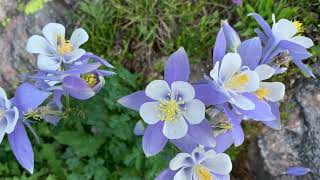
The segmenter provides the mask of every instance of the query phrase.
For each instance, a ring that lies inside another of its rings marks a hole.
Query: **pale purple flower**
[[[217,153],[213,150],[209,150],[207,151],[200,147],[194,149],[193,153],[179,153],[170,161],[169,168],[159,175],[155,180],[198,180],[196,179],[202,180],[206,179],[223,180],[230,179],[229,174],[232,169],[232,165],[230,157],[224,153]]]
[[[135,125],[134,129],[134,133],[136,136],[140,136],[144,134],[145,129],[144,125],[142,121],[138,121]]]
[[[260,64],[267,64],[273,60],[280,53],[284,51],[288,51],[289,55],[292,59],[295,64],[304,72],[313,77],[315,77],[311,70],[303,64],[303,60],[308,58],[312,56],[306,49],[311,47],[313,44],[312,40],[306,37],[300,35],[294,36],[301,31],[301,23],[297,22],[293,22],[286,19],[280,19],[277,23],[273,15],[273,24],[272,29],[269,25],[259,14],[251,13],[248,15],[254,17],[259,24],[263,32],[259,28],[254,29],[261,40],[265,45],[263,49],[262,58]]]
[[[87,41],[88,41],[89,37],[87,33],[84,29],[80,28],[75,30],[72,34],[70,40],[65,40],[65,28],[63,25],[56,23],[50,23],[43,27],[42,32],[44,37],[38,35],[34,35],[28,39],[26,48],[28,52],[38,54],[37,61],[38,68],[42,70],[57,70],[61,69],[61,63],[71,64],[85,54],[85,50],[78,48]]]
[[[237,5],[239,5],[244,1],[242,0],[232,0],[233,3]]]
[[[160,152],[166,144],[168,139],[175,140],[179,140],[186,136],[198,137],[198,135],[194,135],[194,130],[200,130],[197,128],[202,126],[202,122],[205,117],[205,105],[199,100],[195,99],[195,91],[192,85],[187,82],[189,78],[190,71],[188,58],[184,49],[180,48],[176,52],[171,55],[165,67],[164,76],[164,80],[157,80],[152,82],[147,86],[145,91],[139,91],[119,99],[118,102],[124,106],[138,111],[145,122],[149,124],[144,133],[143,142],[143,150],[147,156],[151,156]],[[202,137],[206,140],[198,140],[201,142],[215,144],[212,134],[208,135],[207,134]]]

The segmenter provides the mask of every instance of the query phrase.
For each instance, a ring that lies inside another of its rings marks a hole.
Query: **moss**
[[[44,7],[45,3],[49,1],[50,0],[31,0],[25,4],[22,4],[24,3],[19,4],[19,9],[21,10],[28,15],[36,13],[38,11]]]

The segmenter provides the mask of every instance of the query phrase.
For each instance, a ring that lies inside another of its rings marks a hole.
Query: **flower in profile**
[[[84,29],[80,28],[75,30],[72,34],[70,40],[65,40],[65,28],[63,25],[56,23],[50,23],[45,26],[42,30],[44,37],[38,35],[34,35],[29,38],[27,44],[26,48],[28,52],[38,54],[37,61],[38,68],[42,70],[57,70],[61,69],[61,63],[71,64],[85,54],[85,50],[78,48],[87,41],[88,41],[89,37],[87,33]]]
[[[227,53],[223,58],[221,62],[221,67],[219,60],[215,65],[213,69],[211,70],[210,75],[219,90],[225,94],[229,98],[228,102],[242,109],[247,110],[251,110],[255,108],[254,104],[249,99],[242,95],[242,93],[251,92],[256,91],[259,87],[259,78],[256,72],[252,71],[247,67],[241,66],[242,62],[240,55],[236,53]]]
[[[6,93],[0,86],[0,145],[2,141],[4,136],[6,133],[9,134],[13,131],[16,125],[17,121],[19,117],[19,113],[17,107],[15,107],[12,103],[7,97]]]
[[[300,166],[292,166],[294,167],[289,167],[285,173],[286,175],[293,176],[302,176],[307,174],[312,171],[310,170],[312,169],[304,167]]]
[[[179,153],[170,161],[169,168],[159,175],[155,180],[190,180],[194,179],[201,180],[230,179],[229,174],[232,169],[232,163],[230,158],[227,154],[223,153],[217,153],[213,150],[209,150],[207,151],[200,147],[197,147],[191,154],[187,153]]]
[[[265,45],[263,51],[263,55],[260,64],[268,64],[276,59],[277,55],[282,52],[287,51],[290,58],[302,71],[311,76],[315,77],[311,70],[303,64],[303,60],[308,58],[313,55],[306,50],[314,45],[311,39],[298,34],[303,30],[302,24],[297,21],[290,21],[286,19],[280,19],[277,23],[274,15],[272,16],[273,24],[272,29],[269,25],[259,14],[254,13],[250,13],[249,16],[253,16],[258,23],[261,27],[263,31],[257,28],[255,30],[257,34],[261,40]]]
[[[207,134],[207,131],[199,131],[199,126],[201,129],[205,122],[205,106],[201,101],[195,98],[195,91],[192,85],[187,82],[189,78],[190,71],[188,58],[184,49],[180,47],[176,52],[171,55],[165,67],[164,76],[164,80],[157,80],[153,81],[146,87],[145,91],[139,91],[124,97],[118,100],[119,103],[126,107],[139,111],[142,118],[149,125],[144,132],[143,141],[143,150],[147,156],[155,155],[161,151],[167,142],[168,139],[173,140],[179,140],[186,136],[187,134],[198,139],[199,144],[215,144],[215,140],[211,134]]]
[[[19,114],[19,118],[14,129],[8,136],[9,143],[11,147],[13,153],[17,160],[21,165],[21,166],[27,170],[32,174],[34,169],[34,156],[32,146],[26,131],[25,129],[25,125],[30,128],[31,132],[34,132],[30,124],[25,119],[24,114],[26,114],[30,111],[34,110],[46,100],[52,93],[41,91],[34,86],[28,83],[22,83],[16,90],[15,95],[12,99],[12,105],[17,107]]]

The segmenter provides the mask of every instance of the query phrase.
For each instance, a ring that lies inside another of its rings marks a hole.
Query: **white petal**
[[[78,48],[83,44],[88,41],[89,37],[87,33],[84,29],[80,28],[78,29],[77,29],[73,32],[71,36],[70,41],[74,48]]]
[[[58,59],[58,57],[54,57],[43,55],[38,55],[37,61],[37,65],[40,70],[58,70],[60,68],[61,60]]]
[[[0,87],[0,98],[7,99],[7,97],[6,93],[3,88]]]
[[[163,80],[155,80],[148,84],[145,90],[146,95],[151,98],[155,100],[160,100],[165,98],[169,96],[167,95],[172,92],[171,91],[167,82]]]
[[[224,81],[226,81],[227,80],[237,72],[239,71],[241,66],[242,62],[240,55],[236,53],[228,53],[223,57],[219,73],[219,77]]]
[[[190,154],[186,153],[180,153],[176,155],[170,162],[169,166],[171,170],[177,170],[183,167],[190,167],[191,165],[189,161],[191,158]]]
[[[260,86],[269,90],[269,93],[266,98],[267,99],[273,102],[276,102],[282,100],[284,98],[285,90],[285,85],[283,83],[277,82],[261,82]]]
[[[248,78],[248,82],[236,89],[233,90],[236,92],[251,92],[255,91],[259,88],[260,80],[258,75],[255,71],[247,70],[241,73],[245,74]]]
[[[214,67],[210,72],[210,74],[211,78],[215,80],[216,82],[218,80],[219,74],[219,70],[220,62],[219,61],[215,63]]]
[[[14,129],[19,118],[19,113],[17,108],[15,106],[13,109],[6,112],[6,116],[7,122],[8,123],[6,129],[6,133],[8,133],[8,134],[12,132]]]
[[[198,124],[202,122],[202,121],[205,117],[205,106],[201,101],[197,99],[194,99],[189,102],[185,104],[186,110],[184,116],[188,121],[191,124]]]
[[[214,173],[216,173],[222,175],[227,175],[231,172],[232,168],[232,163],[230,158],[227,154],[223,153],[219,153],[212,157],[208,158],[204,160],[201,164],[208,168],[209,169]]]
[[[82,49],[74,49],[72,52],[67,54],[63,55],[63,60],[64,62],[69,64],[72,63],[77,60],[83,55],[87,52],[86,51]]]
[[[230,103],[234,104],[235,105],[241,109],[246,110],[253,110],[255,108],[255,104],[247,98],[239,94],[234,93],[230,93],[231,95]]]
[[[313,41],[309,38],[302,36],[297,36],[293,37],[289,40],[300,45],[306,48],[310,48],[311,47],[314,45]]]
[[[5,117],[1,119],[0,120],[0,143],[1,143],[5,134],[5,132],[7,125],[7,121]]]
[[[297,32],[297,30],[293,22],[286,19],[281,19],[276,23],[275,23],[272,29],[274,35],[280,39],[288,39],[294,36]]]
[[[42,32],[43,33],[45,37],[54,48],[57,48],[57,37],[58,35],[63,37],[64,39],[65,37],[65,28],[62,24],[54,23],[50,23],[43,27]]]
[[[156,123],[161,119],[159,118],[160,112],[158,108],[159,108],[159,102],[158,101],[154,102],[149,102],[142,104],[139,111],[140,115],[144,121],[145,122],[149,124],[154,124]]]
[[[215,157],[217,153],[213,150],[209,150],[203,154],[206,156],[204,157],[209,158],[214,158]]]
[[[192,180],[192,168],[183,168],[179,170],[175,175],[173,179],[174,180]]]
[[[258,74],[260,81],[268,79],[275,73],[275,69],[270,66],[266,64],[261,64],[263,65],[260,65],[257,67],[256,68],[254,71]]]
[[[186,135],[188,128],[188,126],[184,118],[181,115],[180,119],[175,120],[171,121],[165,121],[163,129],[163,134],[169,139],[178,139],[184,137]]]
[[[46,39],[38,35],[32,35],[28,40],[27,44],[26,49],[29,53],[33,53],[47,55],[52,55],[56,52],[55,51],[51,45],[50,45]]]
[[[190,83],[182,81],[176,81],[171,84],[171,86],[172,94],[177,97],[177,96],[182,98],[183,101],[187,102],[191,100],[195,97],[195,91],[193,87]]]

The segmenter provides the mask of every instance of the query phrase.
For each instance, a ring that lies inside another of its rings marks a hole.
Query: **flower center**
[[[170,121],[177,120],[180,114],[180,107],[179,105],[184,103],[180,97],[178,102],[174,99],[166,100],[160,100],[159,111],[160,109],[161,114],[159,114],[159,118],[163,121]]]
[[[212,180],[213,178],[212,174],[208,171],[208,169],[203,166],[198,164],[198,165],[195,166],[195,174],[197,175],[200,180]]]
[[[87,82],[87,83],[90,87],[94,87],[97,83],[96,75],[93,73],[88,73],[81,75],[81,78]]]
[[[225,87],[231,89],[239,89],[241,88],[249,82],[249,78],[247,74],[241,73],[237,73],[231,77],[225,84]]]
[[[220,128],[228,131],[232,129],[232,124],[228,123],[220,123],[218,127]]]
[[[304,31],[304,27],[303,27],[301,22],[296,20],[294,21],[293,22],[293,23],[296,28],[299,34],[300,33]]]
[[[57,47],[58,45],[57,49],[58,53],[63,55],[64,54],[70,53],[73,49],[73,47],[69,40],[65,40],[65,38],[63,36],[59,35],[57,35]]]
[[[268,89],[264,88],[259,88],[259,89],[254,92],[254,94],[259,98],[257,99],[261,100],[266,97],[270,94],[270,91]]]
[[[2,108],[0,108],[0,119],[1,121],[4,117],[5,115],[5,110]]]

